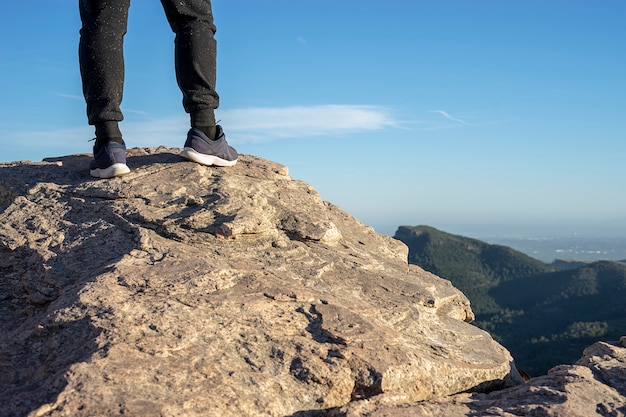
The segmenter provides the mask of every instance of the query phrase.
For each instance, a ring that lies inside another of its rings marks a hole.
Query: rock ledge
[[[470,324],[474,317],[466,297],[445,280],[407,264],[407,249],[401,242],[378,234],[321,197],[307,184],[290,178],[284,166],[244,154],[235,168],[209,168],[181,160],[174,148],[129,150],[130,175],[110,180],[92,180],[86,171],[90,155],[78,155],[49,159],[41,163],[21,162],[0,164],[0,318],[0,399],[4,415],[59,416],[125,415],[138,416],[242,416],[369,415],[382,407],[400,412],[408,404],[430,403],[466,391],[488,391],[499,388],[524,389],[509,353],[486,333]]]

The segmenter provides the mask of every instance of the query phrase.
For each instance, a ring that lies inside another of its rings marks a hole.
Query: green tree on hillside
[[[476,315],[475,324],[489,332],[492,336],[510,350],[520,367],[533,375],[545,374],[550,367],[563,363],[569,363],[579,358],[584,348],[601,338],[617,339],[626,332],[626,264],[614,262],[599,262],[584,264],[575,269],[561,270],[505,246],[487,244],[478,240],[446,233],[427,226],[408,227],[401,226],[394,237],[405,243],[409,249],[409,261],[443,278],[448,279],[467,296]]]

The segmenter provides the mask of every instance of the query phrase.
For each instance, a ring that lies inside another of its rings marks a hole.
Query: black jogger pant
[[[123,40],[126,33],[130,0],[79,0],[79,4],[82,27],[80,31],[79,56],[80,68],[89,124],[98,126],[106,122],[116,122],[124,119],[120,108],[123,94],[124,74]],[[213,126],[215,122],[214,111],[219,105],[219,97],[215,90],[216,74],[216,53],[215,28],[210,0],[161,0],[168,21],[175,35],[175,63],[177,82],[183,94],[183,104],[185,111],[191,115],[192,125],[205,126]]]

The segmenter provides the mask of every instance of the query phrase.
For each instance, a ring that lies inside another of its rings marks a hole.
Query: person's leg
[[[215,89],[216,77],[216,41],[214,36],[216,29],[213,19],[211,4],[209,0],[161,0],[168,21],[175,35],[175,65],[178,84],[183,94],[183,105],[186,112],[190,114],[191,126],[200,129],[211,139],[216,139],[216,126],[214,111],[219,106],[219,97]]]
[[[79,5],[82,27],[80,31],[79,58],[84,97],[86,101],[88,121],[90,125],[94,125],[96,130],[96,149],[110,141],[124,144],[118,124],[124,118],[120,109],[123,94],[124,72],[123,42],[127,27],[128,11],[131,0],[79,0]]]
[[[175,41],[175,61],[178,84],[183,94],[183,105],[190,118],[191,126],[181,156],[192,161],[205,165],[231,166],[237,163],[238,156],[236,150],[229,146],[221,126],[216,125],[214,112],[219,104],[219,97],[215,90],[216,76],[216,43],[214,35],[216,30],[213,20],[211,4],[209,0],[161,0],[169,23],[176,36]]]
[[[124,74],[123,41],[126,30],[130,0],[79,0],[79,7],[82,24],[80,32],[79,53],[80,68],[89,124],[95,126],[96,140],[93,150],[94,158],[90,164],[90,175],[100,178],[108,178],[125,174],[130,171],[126,164],[125,145],[118,124],[124,118],[120,109],[123,94]]]

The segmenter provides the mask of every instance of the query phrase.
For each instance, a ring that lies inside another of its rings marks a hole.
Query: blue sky
[[[493,233],[626,235],[626,2],[619,0],[462,0],[423,1],[419,0],[217,0],[212,3],[218,29],[218,85],[222,103],[217,113],[230,142],[241,153],[259,156],[288,166],[293,177],[310,183],[325,198],[382,233],[393,234],[398,225],[428,224],[455,233],[478,236]],[[76,0],[36,0],[5,3],[0,18],[0,115],[0,161],[31,160],[91,151],[92,128],[87,126],[77,59],[79,20]],[[128,146],[182,146],[188,125],[173,71],[173,37],[158,0],[133,0],[125,46],[127,72],[121,129]]]

